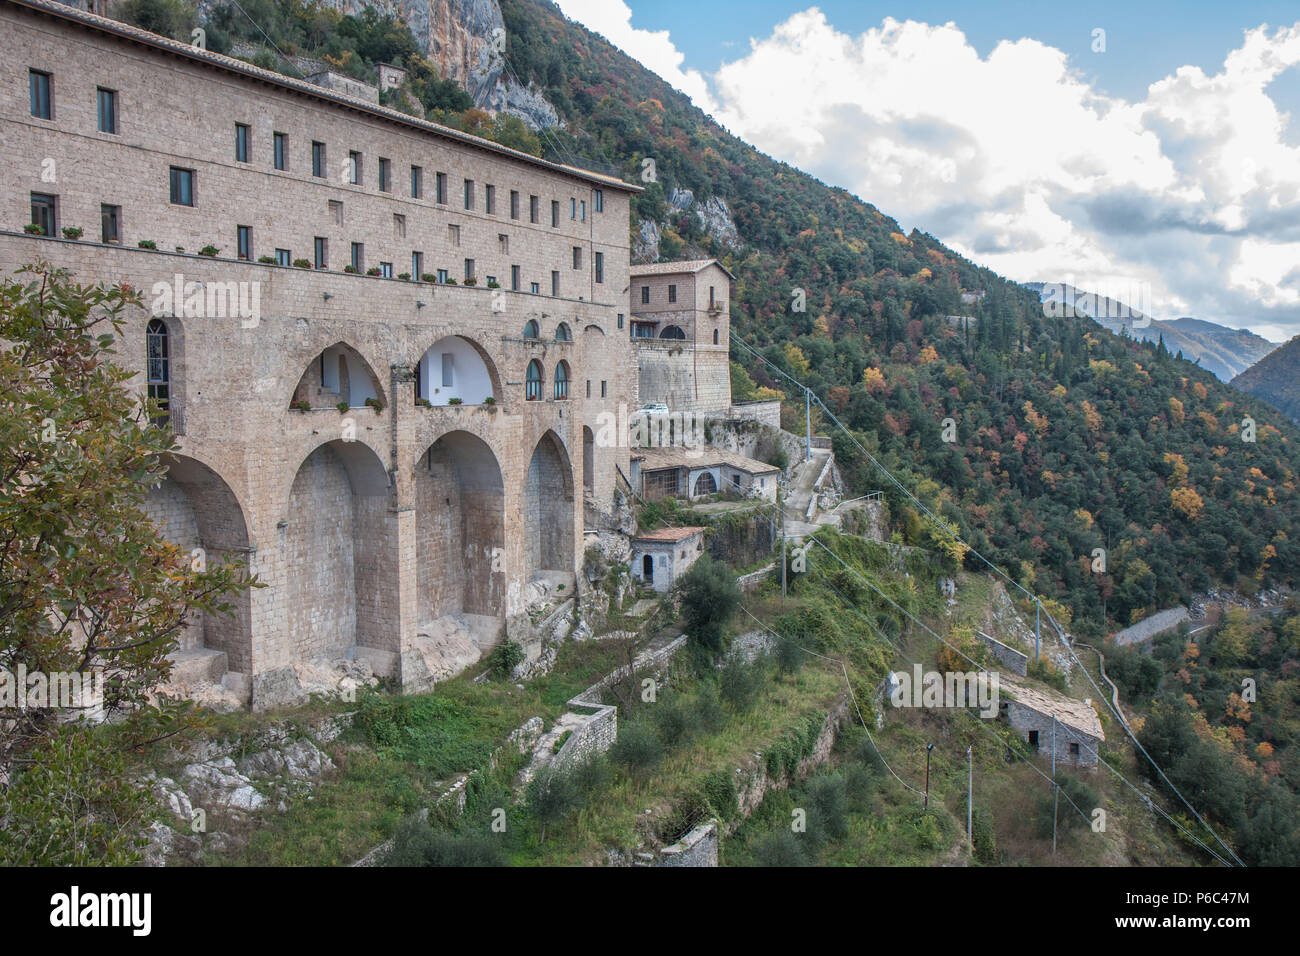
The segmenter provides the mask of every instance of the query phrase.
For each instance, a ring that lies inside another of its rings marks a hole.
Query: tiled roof
[[[1045,715],[1054,717],[1059,722],[1099,740],[1105,739],[1098,715],[1088,703],[1041,689],[1029,687],[1001,672],[999,676],[999,687],[1020,704]]]
[[[632,278],[647,275],[654,275],[696,273],[710,265],[716,265],[731,278],[736,278],[717,259],[705,259],[667,262],[644,265],[632,265],[629,273]]]
[[[690,448],[678,446],[638,448],[635,453],[644,459],[643,471],[675,467],[702,468],[720,465],[725,465],[752,475],[774,473],[780,471],[777,467],[718,448],[697,446]]]
[[[448,139],[479,148],[531,165],[571,175],[584,180],[632,192],[640,192],[644,188],[596,172],[549,161],[503,146],[492,141],[411,116],[397,110],[367,102],[230,57],[161,36],[125,23],[81,10],[53,0],[6,0],[14,5],[57,17],[171,54],[326,101]]]
[[[688,527],[669,527],[657,529],[637,536],[632,540],[636,541],[667,542],[677,542],[694,536],[706,530],[703,526],[690,526]]]

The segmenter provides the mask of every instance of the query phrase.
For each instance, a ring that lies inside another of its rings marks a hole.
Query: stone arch
[[[293,662],[345,656],[358,647],[397,651],[396,627],[387,617],[397,605],[396,520],[389,507],[388,476],[378,455],[363,442],[335,440],[317,446],[300,464],[291,486],[282,540],[286,573],[286,608],[289,648]]]
[[[556,366],[553,378],[553,397],[557,400],[567,400],[569,396],[569,389],[571,377],[571,373],[568,361],[560,360]]]
[[[705,495],[716,494],[718,490],[717,484],[712,472],[705,470],[696,477],[692,497],[696,497]]]
[[[368,399],[376,399],[386,404],[383,387],[371,366],[354,347],[340,341],[324,349],[309,362],[295,388],[291,401],[308,401],[313,408],[333,407],[342,401],[347,401],[350,407],[363,407]]]
[[[533,319],[528,319],[523,327],[522,338],[531,340],[539,338],[539,327],[537,321]]]
[[[684,332],[678,325],[666,325],[659,335],[660,339],[685,339],[686,337]]]
[[[244,510],[228,483],[208,465],[188,456],[169,454],[160,459],[168,470],[162,481],[145,493],[144,510],[165,539],[178,546],[184,555],[200,556],[210,566],[225,563],[248,563],[251,547]],[[216,660],[209,673],[227,670],[251,673],[252,661],[250,594],[245,590],[224,597],[233,606],[229,614],[211,614],[197,610],[188,618],[179,638],[180,657],[195,658],[225,654],[224,668]]]
[[[418,619],[421,628],[444,616],[492,618],[492,631],[504,613],[505,599],[504,549],[505,545],[505,506],[504,483],[497,456],[486,442],[469,432],[457,430],[440,435],[415,463],[414,488],[416,523]]]
[[[555,340],[567,342],[572,340],[572,333],[569,324],[562,321],[557,324],[555,335]]]
[[[459,335],[449,335],[439,339],[425,351],[416,365],[415,395],[436,406],[447,405],[455,397],[467,405],[482,404],[486,398],[501,399],[501,384],[499,374],[488,352],[472,339]]]
[[[533,451],[526,474],[524,499],[525,563],[525,582],[547,572],[558,572],[568,575],[574,572],[574,495],[570,458],[562,442],[554,431],[548,430],[539,440]]]

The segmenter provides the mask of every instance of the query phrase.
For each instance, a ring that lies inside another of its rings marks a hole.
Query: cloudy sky
[[[911,0],[907,4],[830,0],[814,7],[772,0],[703,3],[690,0],[557,0],[565,15],[597,32],[676,86],[733,133],[828,182],[845,187],[911,227],[932,233],[974,260],[1019,281],[1063,281],[1144,301],[1158,318],[1188,315],[1252,330],[1278,342],[1300,333],[1300,8],[1295,3],[1215,2],[1092,2],[1087,9],[1049,10],[1044,3]]]

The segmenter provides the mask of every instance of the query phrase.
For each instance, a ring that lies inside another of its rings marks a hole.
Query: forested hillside
[[[1233,379],[1233,386],[1267,402],[1295,421],[1300,422],[1300,338],[1296,338],[1275,350],[1256,364]]]

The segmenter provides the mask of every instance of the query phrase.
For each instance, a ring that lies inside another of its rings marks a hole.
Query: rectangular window
[[[607,384],[606,380],[601,380],[601,388],[600,390],[601,394],[601,398],[607,398]]]
[[[466,210],[472,210],[474,207],[475,184],[473,180],[464,179],[464,198],[463,205]]]
[[[448,280],[449,276],[446,269],[439,269],[437,272],[437,282],[440,284],[445,284]]]
[[[49,236],[55,235],[56,219],[56,197],[52,195],[36,193],[30,193],[31,211],[31,222],[40,227],[42,235]]]
[[[106,243],[113,242],[121,242],[121,206],[101,204],[101,231],[102,241]]]
[[[579,219],[584,222],[586,221],[587,205],[585,199],[579,202]]]
[[[281,249],[277,248],[275,251],[276,264],[287,267],[291,265],[291,251],[287,249]]]
[[[252,260],[252,227],[245,225],[237,225],[237,256],[239,259]]]
[[[382,277],[389,278],[393,278],[393,266],[391,262],[380,262],[380,273]]]
[[[503,254],[509,254],[509,238],[508,234],[498,234],[499,252]]]
[[[436,202],[440,204],[447,204],[447,175],[439,171],[436,175]]]
[[[194,189],[195,185],[195,175],[194,170],[175,167],[170,167],[170,203],[191,206],[195,205]]]
[[[48,120],[52,119],[51,74],[33,69],[29,71],[30,112],[33,117]]]
[[[649,304],[650,300],[650,288],[647,286],[641,286],[641,304]]]
[[[582,246],[574,246],[572,249],[572,253],[573,269],[577,270],[582,268]]]
[[[422,198],[422,167],[412,164],[410,174],[410,190],[411,198]]]
[[[530,222],[535,224],[539,222],[539,218],[540,214],[539,209],[539,197],[535,195],[530,195]]]
[[[328,268],[328,243],[326,238],[322,237],[314,237],[314,267],[321,270]]]
[[[424,272],[424,266],[423,253],[418,251],[413,251],[411,261],[411,274],[413,279],[420,280]]]
[[[464,279],[468,280],[475,277],[475,260],[468,258],[464,260]]]
[[[571,220],[577,220],[577,199],[571,196],[570,215]]]
[[[328,208],[331,221],[336,225],[343,225],[344,217],[343,206],[343,202],[338,200],[328,200]]]
[[[593,396],[592,395],[591,380],[586,380],[585,387],[585,397],[589,399]]]
[[[98,128],[100,132],[114,134],[118,133],[117,118],[117,91],[99,87],[97,93]]]
[[[324,178],[326,175],[326,147],[323,142],[312,141],[312,176],[318,178]]]
[[[668,303],[677,303],[677,286],[674,284],[668,284]]]
[[[460,243],[461,230],[459,224],[448,224],[449,236],[449,240],[452,246],[459,247]]]
[[[406,235],[406,215],[394,213],[393,217],[394,225],[394,238],[404,238]]]
[[[485,210],[487,214],[495,214],[495,186],[488,183],[485,187]]]
[[[516,190],[510,190],[510,218],[517,220],[520,216],[520,193]]]
[[[349,161],[348,165],[349,183],[356,185],[362,185],[362,164],[363,158],[361,153],[357,151],[349,151]]]
[[[353,242],[351,245],[351,266],[357,272],[362,272],[364,264],[364,244]]]
[[[540,294],[540,285],[536,282],[532,282],[530,285],[530,293],[536,295]]]
[[[599,189],[595,189],[593,193],[593,211],[599,213],[604,211],[603,194],[603,190]]]
[[[617,329],[624,329],[625,319],[625,315],[621,313],[617,315]]]
[[[520,274],[521,270],[519,265],[511,265],[511,290],[517,292],[520,288]]]
[[[453,387],[454,381],[454,357],[453,353],[441,353],[442,388],[448,388]]]
[[[245,163],[249,162],[250,148],[250,127],[245,124],[241,124],[237,123],[235,133],[235,161]]]
[[[557,297],[560,295],[560,271],[552,271],[551,276],[551,295]]]
[[[603,253],[598,251],[594,253],[594,261],[595,283],[603,283],[604,274],[603,259]]]
[[[391,161],[386,158],[380,157],[378,174],[379,184],[379,190],[383,192],[387,192],[391,191]]]
[[[715,287],[710,285],[709,290],[709,308],[712,309],[716,308],[715,293]]]
[[[287,134],[280,132],[273,132],[273,141],[274,168],[278,170],[287,170],[288,166],[288,138]]]
[[[560,220],[560,205],[559,201],[552,201],[551,206],[551,226],[558,229]]]

